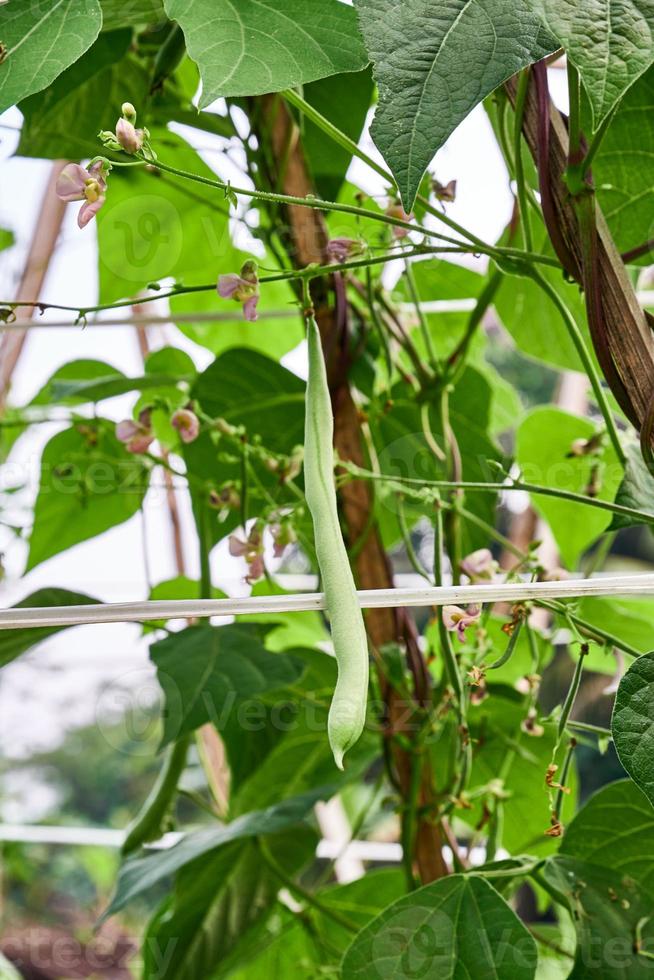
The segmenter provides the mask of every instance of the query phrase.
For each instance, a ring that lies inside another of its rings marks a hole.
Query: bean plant
[[[602,571],[620,541],[646,540],[654,521],[654,346],[651,315],[637,297],[649,284],[654,206],[654,3],[650,0],[441,0],[239,0],[9,1],[0,7],[0,111],[18,104],[22,117],[17,155],[59,161],[53,194],[75,210],[79,236],[98,243],[98,298],[90,307],[72,295],[0,299],[3,324],[49,312],[72,319],[70,356],[28,405],[6,400],[0,430],[3,460],[30,427],[56,418],[60,427],[42,452],[38,493],[26,526],[4,519],[4,536],[28,541],[26,571],[140,514],[149,487],[165,485],[173,528],[180,498],[191,500],[198,575],[153,581],[149,599],[216,598],[210,556],[229,552],[255,596],[285,596],[284,571],[314,575],[327,609],[237,616],[225,626],[209,619],[144,622],[161,694],[160,774],[146,800],[134,799],[115,889],[102,921],[137,901],[152,911],[129,969],[149,980],[373,978],[637,978],[654,975],[654,668],[651,599],[560,597],[555,586]],[[439,151],[469,114],[491,130],[507,176],[487,190],[489,202],[509,188],[513,210],[503,234],[489,242],[452,217],[458,184]],[[181,342],[148,352],[136,378],[84,353],[97,318],[129,314],[133,305],[171,317]],[[392,590],[407,570],[424,587],[550,581],[554,593],[519,602],[442,603],[434,590],[418,609],[360,604],[356,590]],[[348,878],[336,851],[316,850],[335,811],[353,840],[399,844],[400,861],[364,862]],[[0,664],[9,663],[64,626],[0,631]],[[26,595],[20,606],[92,605],[80,569],[79,593],[53,586]],[[575,413],[561,399],[560,373],[584,379]],[[115,422],[102,403],[132,393],[132,415]],[[204,782],[190,793],[184,775],[199,756]],[[179,794],[195,805],[195,821],[177,821]],[[155,844],[171,828],[182,834],[171,847]],[[198,370],[188,340],[205,350]]]

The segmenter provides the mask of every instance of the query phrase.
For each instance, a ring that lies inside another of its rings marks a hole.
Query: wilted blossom
[[[198,437],[200,430],[200,423],[198,418],[194,412],[186,408],[175,410],[171,418],[171,424],[178,432],[181,439],[184,443],[191,443]]]
[[[106,182],[107,171],[105,161],[98,161],[90,165],[87,169],[78,164],[72,163],[66,165],[61,172],[57,180],[55,190],[58,197],[68,203],[78,201],[85,201],[78,215],[78,226],[83,229],[97,213],[105,202]]]
[[[360,255],[365,251],[365,244],[361,241],[345,237],[341,237],[328,240],[325,250],[328,259],[337,263],[342,263],[353,257]]]
[[[520,726],[522,731],[527,735],[534,737],[541,737],[544,733],[544,728],[538,721],[538,714],[536,709],[531,707],[528,712],[527,716],[523,719]]]
[[[545,582],[549,582],[566,581],[569,577],[568,573],[564,568],[556,567],[550,570],[546,570],[539,576],[539,580]]]
[[[407,222],[413,221],[415,216],[412,214],[407,214],[401,204],[396,202],[389,205],[386,210],[386,215]],[[409,232],[408,229],[394,225],[392,228],[392,234],[395,239],[401,239],[407,236]]]
[[[461,562],[461,569],[468,577],[472,582],[489,581],[493,581],[498,568],[498,563],[493,559],[491,551],[486,548],[482,548],[475,551],[463,558]]]
[[[138,421],[127,419],[117,423],[115,433],[118,440],[124,443],[128,452],[139,454],[146,452],[155,438],[151,428],[151,414],[149,409],[145,409],[139,414]]]
[[[253,322],[257,320],[257,314],[256,310],[259,297],[257,266],[256,262],[249,260],[243,264],[240,274],[232,273],[220,275],[218,280],[217,289],[219,295],[223,298],[230,298],[243,304],[243,313],[246,320]]]
[[[444,624],[447,630],[452,632],[456,631],[458,636],[461,641],[465,641],[465,629],[479,622],[481,610],[478,606],[470,606],[467,611],[456,605],[448,605],[443,607],[442,614]]]
[[[251,584],[262,577],[265,570],[263,556],[263,526],[257,521],[252,527],[245,541],[236,534],[229,535],[229,553],[235,557],[243,557],[248,565],[248,572],[244,579],[247,583]]]

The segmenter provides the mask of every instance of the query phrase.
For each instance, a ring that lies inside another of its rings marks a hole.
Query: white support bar
[[[271,596],[251,596],[211,600],[161,600],[53,607],[13,608],[0,612],[0,629],[19,629],[29,627],[54,627],[119,622],[130,622],[318,610],[325,609],[324,593],[309,593]],[[590,579],[569,579],[564,581],[493,583],[473,585],[358,591],[361,608],[422,607],[512,601],[619,595],[624,596],[654,595],[654,573],[627,576],[600,576]]]

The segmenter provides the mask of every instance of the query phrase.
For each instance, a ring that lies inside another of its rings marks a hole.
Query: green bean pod
[[[320,570],[338,670],[338,677],[328,717],[328,736],[336,764],[342,770],[344,753],[357,742],[364,727],[367,699],[369,661],[367,640],[363,618],[339,522],[334,481],[333,416],[319,331],[314,316],[307,316],[307,331],[309,366],[306,396],[304,477],[306,498],[313,520],[316,554]]]
[[[121,851],[124,857],[146,843],[160,838],[165,830],[165,825],[173,804],[179,780],[185,767],[189,744],[189,736],[184,736],[168,747],[161,769],[152,789],[139,812],[127,828]]]

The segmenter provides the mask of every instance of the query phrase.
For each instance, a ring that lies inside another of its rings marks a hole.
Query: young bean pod
[[[318,325],[312,315],[307,315],[307,329],[309,368],[306,396],[304,477],[306,498],[313,520],[316,553],[324,590],[338,672],[338,677],[328,717],[328,736],[336,764],[342,770],[344,754],[360,737],[365,721],[368,681],[368,647],[363,617],[356,593],[356,589],[339,523],[334,482],[333,417]]]
[[[166,822],[172,808],[179,780],[185,767],[189,744],[189,737],[185,736],[168,746],[162,767],[150,793],[139,812],[127,828],[121,851],[125,857],[146,843],[160,838],[166,830]]]

